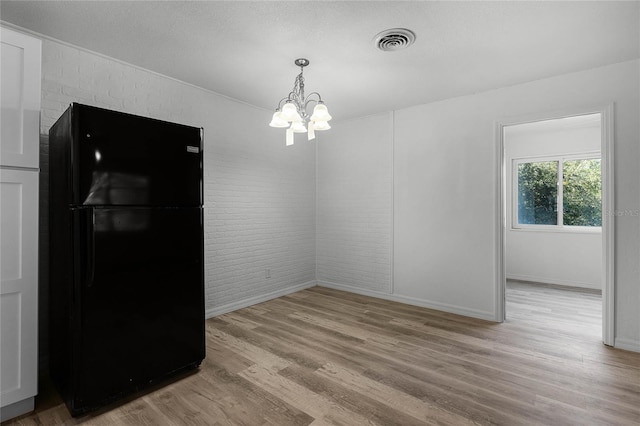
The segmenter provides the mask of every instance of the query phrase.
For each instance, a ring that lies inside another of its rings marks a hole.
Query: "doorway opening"
[[[523,318],[536,313],[555,308],[557,312],[571,312],[570,306],[553,303],[555,299],[575,299],[587,308],[586,316],[573,319],[581,331],[593,333],[594,320],[601,322],[602,340],[606,345],[613,345],[613,220],[613,186],[612,107],[592,111],[582,111],[505,121],[498,124],[497,132],[499,141],[501,187],[498,266],[499,280],[496,290],[499,322],[511,318]],[[541,304],[527,307],[522,303],[527,297],[531,300],[540,300]],[[511,306],[513,317],[508,316],[507,306]]]

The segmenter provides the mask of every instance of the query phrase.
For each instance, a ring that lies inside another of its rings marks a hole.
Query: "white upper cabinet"
[[[1,27],[1,65],[0,182],[0,406],[0,422],[33,410],[38,382],[38,236],[39,132],[41,72],[41,40]]]
[[[1,85],[0,95],[2,123],[0,133],[0,165],[7,166],[30,168],[39,168],[39,129],[41,86],[41,41],[37,39],[6,28],[0,28],[1,53],[1,71],[0,75]]]

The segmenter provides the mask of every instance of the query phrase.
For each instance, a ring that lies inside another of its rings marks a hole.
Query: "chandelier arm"
[[[312,92],[305,98],[304,105],[304,107],[305,111],[307,107],[310,102],[315,102],[318,104],[324,103],[322,100],[321,95],[317,92]],[[311,99],[312,95],[315,95],[319,98],[317,99]]]
[[[305,92],[298,90],[294,87],[294,91],[290,92],[287,98],[286,97],[287,101],[293,103],[298,111],[298,112],[303,119],[307,119],[309,116],[306,111],[306,105],[302,96]]]
[[[283,101],[286,101],[290,99],[287,97],[285,97],[281,99],[278,103],[277,110],[280,110],[282,105]]]
[[[318,101],[321,102],[323,102],[321,96],[318,92],[313,92],[309,94],[306,98],[306,100],[310,100],[309,99],[312,95],[316,95],[318,97]]]

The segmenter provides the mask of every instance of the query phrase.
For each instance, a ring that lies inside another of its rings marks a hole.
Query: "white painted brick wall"
[[[210,312],[225,306],[277,292],[305,283],[312,283],[315,278],[315,149],[313,143],[300,142],[292,147],[284,147],[284,132],[267,127],[272,112],[247,105],[199,88],[89,52],[49,40],[43,40],[42,114],[41,125],[43,156],[48,152],[48,130],[72,101],[205,128],[205,252],[206,308]],[[46,237],[48,231],[45,219],[41,234]],[[45,204],[48,195],[43,184],[42,199]],[[48,160],[44,159],[42,173],[47,173]],[[271,269],[271,278],[266,278],[265,269]],[[41,211],[44,218],[49,212],[44,207]],[[43,283],[48,282],[47,276],[42,275]],[[47,245],[44,237],[40,244]]]
[[[392,112],[334,124],[329,139],[318,145],[317,196],[317,280],[374,291],[391,292],[392,278],[392,237],[393,181]]]
[[[275,292],[282,288],[313,281],[315,277],[315,249],[311,245],[315,244],[315,172],[313,162],[300,156],[294,151],[280,151],[275,154],[238,151],[232,148],[216,146],[207,163],[215,172],[207,180],[205,197],[212,207],[212,214],[208,214],[206,220],[207,276],[211,278],[212,290],[208,295],[210,306],[219,306],[233,303],[238,300],[258,297],[263,293]],[[284,144],[284,134],[278,133],[278,144]],[[271,269],[271,279],[265,279],[265,269]],[[313,146],[306,146],[302,151],[311,151]]]

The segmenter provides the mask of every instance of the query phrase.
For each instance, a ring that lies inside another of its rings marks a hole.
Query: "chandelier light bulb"
[[[305,133],[308,131],[307,130],[303,122],[301,121],[297,121],[299,122],[294,122],[292,123],[290,129],[295,133]]]
[[[314,130],[321,131],[327,130],[331,129],[331,127],[327,121],[315,121],[317,122],[313,122],[312,121]]]
[[[314,107],[313,114],[310,119],[310,120],[318,122],[322,121],[327,122],[331,120],[332,118],[329,113],[327,107],[323,103],[319,103]]]
[[[273,115],[271,122],[270,121],[269,126],[277,128],[284,128],[289,127],[289,122],[285,120],[281,117],[281,113],[280,111],[276,111]]]
[[[296,122],[303,121],[299,114],[295,105],[291,102],[287,102],[283,107],[280,115],[282,119],[291,122]]]

